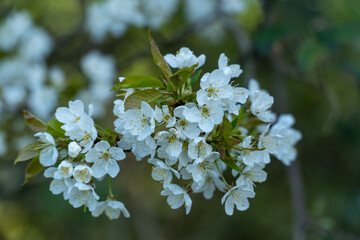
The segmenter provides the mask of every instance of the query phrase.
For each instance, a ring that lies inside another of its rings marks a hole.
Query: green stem
[[[112,190],[111,183],[111,179],[109,175],[108,179],[108,183],[109,193],[110,198],[113,198],[114,196]]]
[[[232,134],[232,136],[242,140],[246,138],[245,136],[240,135],[236,134]]]
[[[193,182],[195,181],[191,180],[190,183],[188,183],[185,187],[185,189],[189,187],[193,184]]]
[[[217,161],[215,161],[215,164],[218,171],[224,183],[228,186],[230,186],[225,179],[221,171],[220,170],[219,166],[218,165]]]
[[[251,113],[250,111],[249,113],[247,113],[238,118],[238,120],[239,120],[252,114]]]
[[[100,126],[97,124],[95,124],[96,129],[97,128],[104,133],[105,133],[105,129],[104,129]]]

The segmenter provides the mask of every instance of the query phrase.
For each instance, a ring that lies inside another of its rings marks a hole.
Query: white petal
[[[115,160],[111,160],[109,159],[107,164],[105,165],[105,169],[108,174],[113,178],[119,173],[120,169],[116,161]]]
[[[188,108],[183,111],[183,113],[186,119],[187,120],[191,122],[199,122],[201,119],[200,115],[200,111],[195,107],[194,107],[190,109],[188,109]]]
[[[118,161],[119,160],[123,160],[126,156],[122,149],[117,147],[112,147],[109,149],[110,155],[111,153],[112,158]]]
[[[229,196],[228,198],[225,202],[225,210],[226,214],[230,216],[233,215],[234,209],[234,203],[233,203],[231,198]]]
[[[92,162],[96,162],[99,158],[101,158],[102,155],[97,150],[93,148],[94,149],[90,149],[85,155],[85,160],[90,163]]]
[[[214,123],[209,119],[201,119],[203,120],[199,122],[199,125],[200,129],[207,133],[212,131],[214,127]]]
[[[69,101],[69,107],[72,113],[73,113],[77,116],[79,116],[83,114],[84,112],[84,105],[81,100],[77,100],[75,101]]]
[[[58,151],[55,147],[49,146],[41,150],[39,158],[40,163],[45,167],[54,165],[56,163],[58,155]]]
[[[197,65],[196,69],[199,68],[204,65],[206,58],[207,57],[203,54],[201,55],[197,58],[198,66]]]
[[[164,57],[164,58],[169,65],[173,68],[178,68],[175,55],[171,54],[166,54]]]
[[[76,119],[76,118],[72,113],[69,108],[64,107],[60,107],[56,109],[55,115],[56,119],[60,122],[65,123],[70,123],[75,121]]]
[[[218,68],[221,69],[226,68],[228,63],[228,59],[225,55],[224,53],[221,53],[218,60]]]
[[[65,185],[64,179],[54,179],[53,181],[52,179],[50,186],[50,190],[52,193],[56,195],[61,193],[65,191],[67,188],[66,183]]]
[[[99,178],[103,177],[106,173],[105,166],[105,161],[103,160],[98,160],[100,161],[96,161],[92,167],[91,167],[93,174],[94,177]]]
[[[97,143],[96,142],[95,148],[97,151],[101,151],[103,152],[107,151],[110,147],[110,144],[106,141],[101,141]]]

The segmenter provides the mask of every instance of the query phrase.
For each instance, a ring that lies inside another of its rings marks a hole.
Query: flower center
[[[91,136],[90,135],[89,133],[86,133],[83,138],[83,140],[89,140]]]
[[[210,97],[216,95],[216,93],[219,91],[217,90],[211,86],[211,88],[210,86],[207,90],[209,98]]]
[[[69,174],[70,168],[68,167],[63,167],[63,165],[60,169],[60,171],[62,175],[66,175]]]
[[[208,117],[210,112],[209,110],[210,109],[206,107],[202,107],[201,112],[201,113],[206,119]]]
[[[105,154],[104,152],[102,156],[103,158],[103,159],[107,160],[110,156],[111,155],[107,152],[105,152]]]
[[[184,127],[187,123],[188,122],[184,119],[180,121],[179,124],[180,126]]]
[[[171,135],[169,138],[169,143],[174,143],[175,142],[177,138],[176,135]]]

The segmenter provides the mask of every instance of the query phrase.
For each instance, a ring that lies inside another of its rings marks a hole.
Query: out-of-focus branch
[[[306,239],[306,208],[304,199],[305,199],[304,195],[303,184],[300,167],[299,163],[299,159],[295,160],[297,161],[292,162],[290,166],[287,169],[290,185],[292,200],[292,205],[294,213],[294,225],[293,236],[295,240],[301,240]]]
[[[307,213],[305,204],[305,200],[303,184],[300,167],[299,158],[291,164],[287,169],[290,186],[290,190],[292,203],[293,213],[293,239],[298,240],[302,240],[306,239],[306,217]],[[273,50],[270,55],[270,60],[273,66],[274,70],[273,78],[274,86],[274,91],[277,101],[276,107],[279,113],[284,113],[288,112],[286,89],[283,73],[278,70],[282,67],[278,67],[285,61],[282,60],[281,49],[282,49],[280,45],[273,47]],[[279,63],[280,58],[282,61]]]

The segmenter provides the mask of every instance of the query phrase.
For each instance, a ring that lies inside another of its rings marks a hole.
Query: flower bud
[[[69,156],[73,158],[77,157],[80,151],[81,151],[81,147],[74,141],[72,142],[68,145],[68,152]]]

